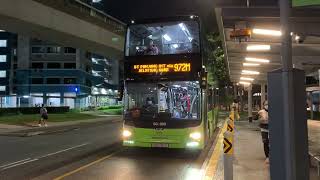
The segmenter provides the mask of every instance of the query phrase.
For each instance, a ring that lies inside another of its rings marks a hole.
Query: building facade
[[[7,61],[2,63],[1,68],[6,70],[0,70],[0,77],[2,77],[0,81],[0,87],[2,99],[2,107],[28,107],[39,106],[42,104],[49,106],[68,106],[71,108],[85,108],[91,106],[100,106],[116,104],[117,88],[119,77],[117,69],[119,68],[116,60],[112,60],[90,53],[86,51],[70,47],[66,47],[53,43],[20,35],[15,35],[5,32],[0,32],[6,38],[0,38],[0,45],[2,40],[7,40],[7,45],[1,53],[6,55]],[[6,75],[1,75],[2,71],[6,71]]]

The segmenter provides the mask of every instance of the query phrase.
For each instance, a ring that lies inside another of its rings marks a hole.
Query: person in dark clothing
[[[268,102],[266,101],[264,102],[263,103],[263,109],[261,109],[258,113],[258,117],[260,121],[260,127],[261,133],[264,149],[264,151],[266,158],[265,162],[268,164],[269,164],[269,131],[268,124],[269,126],[268,109]]]
[[[46,120],[48,120],[48,114],[47,110],[44,106],[44,104],[42,104],[42,106],[40,110],[40,118],[38,124],[39,128],[40,126],[41,128],[42,124],[46,127],[47,127]]]

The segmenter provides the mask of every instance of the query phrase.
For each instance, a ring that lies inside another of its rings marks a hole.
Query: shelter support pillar
[[[249,122],[252,122],[253,117],[252,116],[252,87],[251,83],[248,87],[248,118]]]
[[[267,84],[263,83],[261,85],[261,110],[263,108],[263,104],[266,99],[266,94],[265,92],[266,88],[265,90],[266,85]]]
[[[311,92],[309,92],[309,97],[310,101],[309,105],[310,109],[310,119],[314,119],[313,106],[313,93]]]

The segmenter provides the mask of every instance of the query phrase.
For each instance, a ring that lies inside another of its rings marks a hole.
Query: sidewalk
[[[235,126],[236,126],[235,136],[234,143],[234,167],[233,165],[234,180],[269,180],[269,166],[265,162],[265,157],[263,151],[263,146],[261,138],[260,131],[257,127],[258,127],[256,123],[240,122],[236,122]],[[224,180],[223,159],[223,154],[221,154],[219,160],[217,169],[215,175],[213,179],[216,180]]]
[[[233,168],[234,180],[270,180],[269,169],[269,165],[265,164],[265,159],[261,137],[260,133],[260,129],[258,127],[258,122],[249,123],[245,121],[236,121],[235,124],[234,149],[234,157]],[[309,152],[320,155],[320,121],[308,121],[309,133]],[[221,151],[217,164],[217,168],[213,177],[213,180],[224,180],[223,158],[223,154]],[[319,180],[320,178],[317,174],[315,168],[310,168],[310,180]]]
[[[98,117],[94,119],[81,120],[77,121],[57,122],[48,122],[48,127],[40,127],[39,128],[37,124],[29,124],[26,126],[9,125],[5,124],[0,124],[0,135],[3,136],[21,136],[21,137],[37,135],[57,132],[61,132],[70,130],[85,126],[93,125],[101,123],[107,123],[118,122],[122,121],[122,116],[115,116],[111,115],[113,116],[104,116]]]

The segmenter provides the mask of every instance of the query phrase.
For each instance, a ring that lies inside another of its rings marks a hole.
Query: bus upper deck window
[[[178,22],[155,23],[151,24],[135,24],[130,26],[128,32],[127,37],[126,50],[126,55],[132,56],[155,55],[179,54],[194,53],[200,53],[200,40],[199,35],[200,31],[199,29],[199,25],[197,21],[182,21]]]

